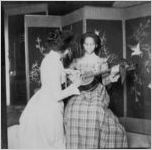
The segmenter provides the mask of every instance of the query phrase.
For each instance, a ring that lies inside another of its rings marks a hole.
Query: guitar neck
[[[111,72],[111,68],[108,69],[103,71],[104,70],[97,72],[90,72],[80,73],[80,74],[82,81],[85,81],[85,86],[87,81],[88,83],[88,79],[91,80],[89,79],[93,80],[91,79],[95,77],[95,76],[102,75],[102,79],[103,78],[107,77],[110,73]],[[135,70],[135,67],[134,66],[130,66],[123,69],[127,70],[125,71],[130,71]],[[66,80],[65,84],[65,88],[66,87],[71,83],[70,80]],[[121,71],[118,71],[115,75],[119,74],[119,72],[121,76]]]
[[[102,75],[103,78],[107,76],[108,76],[111,71],[111,68],[108,69],[103,71],[104,70],[97,72],[92,72],[90,73],[86,72],[85,74],[81,74],[82,77],[88,78],[100,75]],[[135,67],[127,67],[126,70],[127,71],[135,70]],[[116,74],[120,74],[118,73],[120,72],[116,73]]]
[[[81,74],[82,77],[88,78],[96,76],[101,75],[103,76],[108,74],[109,72],[110,74],[111,69],[108,69],[104,71],[94,72],[88,73],[87,71],[85,74]]]

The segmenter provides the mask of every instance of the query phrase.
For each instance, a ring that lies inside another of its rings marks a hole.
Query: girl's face
[[[95,49],[96,45],[96,44],[93,38],[91,37],[86,37],[83,45],[86,52],[89,54],[93,53]]]

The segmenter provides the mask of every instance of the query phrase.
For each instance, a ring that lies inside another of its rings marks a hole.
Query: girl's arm
[[[109,68],[107,63],[105,59],[101,59],[100,62],[101,60],[100,64],[101,66],[101,70],[108,70]],[[111,75],[106,75],[108,76],[103,77],[105,76],[102,76],[102,81],[103,85],[107,85],[111,83],[110,76]]]
[[[111,68],[111,72],[110,73],[107,77],[103,78],[103,84],[106,85],[111,84],[109,83],[117,82],[120,76],[121,75],[117,73],[119,73],[119,65],[116,65]]]
[[[114,82],[117,82],[120,76],[119,74],[117,75],[115,74],[119,72],[119,65],[117,65],[113,67],[112,66],[110,74],[104,77],[102,77],[102,83],[105,85],[107,85]],[[107,63],[105,59],[101,59],[101,70],[108,70],[109,68]]]

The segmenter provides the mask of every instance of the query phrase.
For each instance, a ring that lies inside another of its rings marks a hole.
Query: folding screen
[[[127,87],[126,93],[127,105],[127,114],[124,121],[126,130],[132,132],[148,134],[152,133],[151,132],[151,8],[150,3],[145,3],[145,4],[128,8],[126,8],[124,12],[125,26],[125,35],[126,40],[125,44],[126,50],[126,55],[127,59],[131,61],[136,65],[136,69],[135,71],[131,72],[127,75]]]
[[[24,16],[25,14],[42,15],[48,14],[47,8],[48,10],[47,4],[31,4],[29,5],[15,5],[15,7],[6,7],[4,8],[5,12],[4,20],[5,48],[5,56],[6,70],[5,68],[6,76],[6,93],[7,105],[21,105],[26,104],[26,99],[27,101],[26,94],[27,96],[26,89],[25,64],[24,35]]]
[[[151,17],[149,16],[145,16],[147,17],[143,17],[132,19],[126,20],[126,32],[127,46],[127,59],[131,59],[136,65],[136,72],[133,73],[128,76],[127,89],[127,96],[128,100],[127,107],[127,115],[128,117],[145,119],[150,119],[151,117],[151,83],[151,33]]]

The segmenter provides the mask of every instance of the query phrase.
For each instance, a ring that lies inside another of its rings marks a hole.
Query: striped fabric
[[[78,149],[101,148],[126,148],[127,146],[126,135],[124,128],[119,124],[117,117],[115,117],[113,113],[107,108],[109,103],[109,97],[106,91],[105,87],[100,84],[99,84],[97,88],[95,90],[87,92],[83,91],[80,96],[73,96],[66,105],[64,117],[64,121],[66,136],[66,146],[67,148]]]

